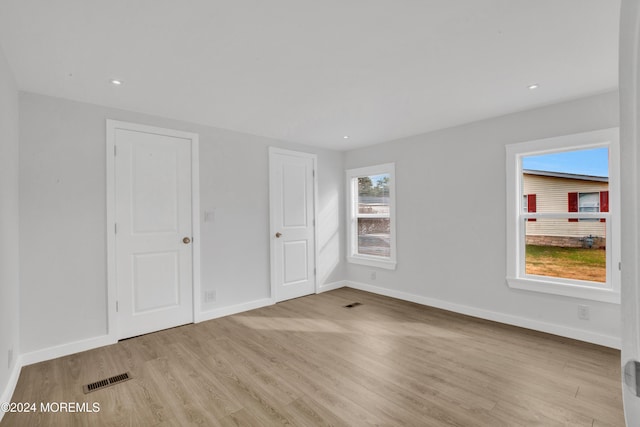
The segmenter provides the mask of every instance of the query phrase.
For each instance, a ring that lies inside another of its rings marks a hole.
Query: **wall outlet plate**
[[[583,305],[579,305],[578,308],[578,318],[582,320],[589,320],[590,318],[590,313],[589,306]]]
[[[216,291],[214,290],[210,291],[205,291],[204,298],[205,302],[212,302],[216,300]]]

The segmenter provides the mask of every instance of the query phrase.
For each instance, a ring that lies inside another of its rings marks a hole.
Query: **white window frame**
[[[601,130],[506,145],[507,233],[507,265],[506,280],[510,288],[620,304],[620,243],[621,239],[620,218],[620,191],[619,184],[620,168],[619,145],[619,128],[610,128]],[[609,212],[523,213],[522,208],[523,183],[522,172],[522,159],[528,156],[596,148],[605,147],[609,149]],[[525,274],[525,218],[549,218],[564,219],[589,217],[606,219],[606,259],[607,271],[606,284],[577,280]]]
[[[364,265],[386,269],[395,269],[397,264],[396,255],[396,232],[395,228],[396,216],[395,163],[385,164],[346,170],[347,224],[347,261],[351,263]],[[378,175],[389,174],[390,234],[390,256],[387,257],[363,254],[358,254],[358,227],[357,223],[358,215],[358,187],[357,178],[367,176]]]

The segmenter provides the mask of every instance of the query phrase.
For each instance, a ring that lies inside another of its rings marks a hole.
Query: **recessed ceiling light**
[[[349,137],[350,136],[347,135],[343,136],[343,139],[349,139]]]
[[[111,82],[110,83],[117,86],[122,85],[122,81],[121,80],[113,79],[109,81]]]
[[[539,86],[538,84],[532,84],[528,86],[529,91],[530,90],[534,90],[540,87]]]

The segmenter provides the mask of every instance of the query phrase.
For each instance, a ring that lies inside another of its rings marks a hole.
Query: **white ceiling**
[[[342,150],[363,146],[617,88],[619,0],[107,0],[0,0],[0,42],[22,90],[104,105],[285,140]],[[108,81],[117,77],[125,82],[117,88]],[[533,92],[526,87],[537,82],[541,87]]]

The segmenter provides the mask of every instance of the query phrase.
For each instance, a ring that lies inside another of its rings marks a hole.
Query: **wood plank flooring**
[[[620,354],[615,350],[461,315],[345,288],[236,315],[141,336],[117,344],[24,367],[13,398],[13,402],[75,402],[101,405],[99,413],[7,413],[0,426],[280,426],[369,426],[624,426],[621,397]],[[81,386],[128,370],[134,379],[85,395]],[[363,304],[350,309],[342,307],[354,301]]]

